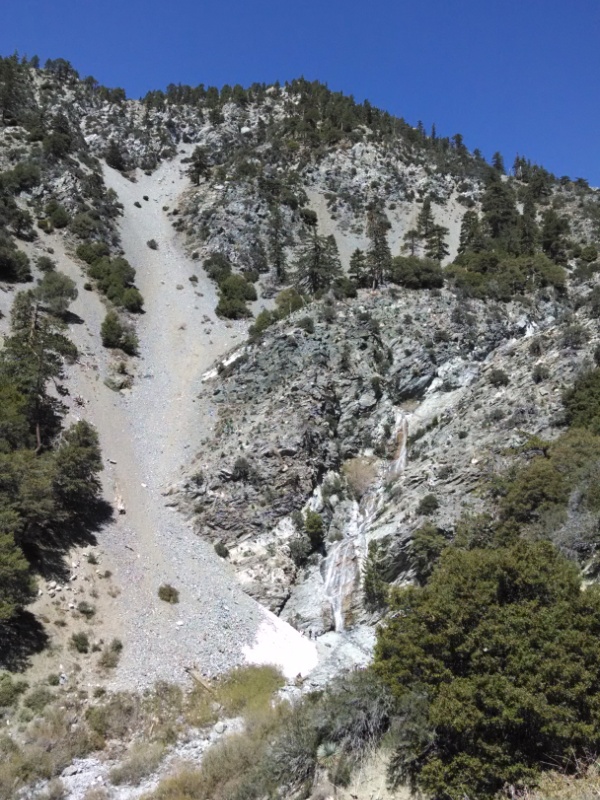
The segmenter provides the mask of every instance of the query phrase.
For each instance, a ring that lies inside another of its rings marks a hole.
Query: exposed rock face
[[[217,410],[218,422],[215,436],[199,453],[190,476],[180,484],[180,503],[191,513],[200,536],[226,545],[239,580],[249,593],[304,631],[318,633],[372,619],[361,604],[360,575],[369,540],[378,539],[385,546],[388,580],[403,581],[412,576],[408,548],[412,531],[428,519],[418,512],[420,500],[433,493],[440,505],[430,519],[449,532],[465,509],[483,510],[485,499],[478,489],[487,474],[507,464],[506,448],[520,444],[526,433],[554,437],[561,393],[594,345],[593,324],[580,316],[591,332],[587,351],[565,349],[549,303],[530,308],[461,301],[449,292],[362,292],[358,299],[334,305],[335,321],[316,323],[314,335],[295,326],[298,314],[268,332],[260,343],[243,348],[239,358],[206,383],[202,401]],[[297,558],[293,547],[299,536],[290,516],[304,507],[321,513],[326,529],[324,544],[305,560]],[[332,557],[356,566],[345,571],[354,588],[342,592],[341,605],[331,601],[332,563]],[[345,544],[356,524],[354,497],[362,495],[360,513],[369,517],[360,543]],[[536,362],[549,366],[549,377],[538,384],[532,380],[531,373]],[[497,388],[489,382],[493,369],[506,371],[510,383]],[[301,312],[320,316],[319,305]],[[537,339],[543,342],[541,351],[529,347]]]

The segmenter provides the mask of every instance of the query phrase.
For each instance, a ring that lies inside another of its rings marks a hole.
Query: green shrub
[[[212,253],[204,262],[203,266],[208,276],[219,285],[232,273],[232,265],[228,258],[220,253]]]
[[[113,669],[117,666],[123,647],[121,640],[114,638],[108,646],[104,648],[98,662],[99,666],[104,669]]]
[[[414,256],[397,256],[392,261],[389,277],[390,282],[412,289],[422,289],[441,288],[444,283],[444,274],[440,264],[433,260]]]
[[[307,535],[303,534],[289,540],[288,545],[290,557],[297,566],[303,566],[305,565],[312,550],[310,541]]]
[[[86,601],[80,601],[77,607],[78,612],[83,615],[87,620],[91,619],[95,615],[96,611],[95,607],[91,604]]]
[[[47,705],[55,699],[55,695],[47,689],[43,687],[38,688],[33,690],[24,698],[23,703],[24,706],[32,711],[37,715],[39,715]]]
[[[17,703],[19,698],[28,688],[28,682],[21,680],[16,680],[8,673],[0,673],[0,708],[9,708],[13,706]]]
[[[221,541],[217,541],[214,545],[214,549],[216,553],[220,558],[227,559],[229,556],[229,550],[225,544],[225,543]]]
[[[323,520],[320,514],[309,509],[306,513],[304,519],[304,529],[309,538],[312,549],[317,550],[321,548],[323,544],[324,532],[324,527]]]
[[[569,425],[579,428],[588,428],[596,434],[600,434],[600,367],[587,372],[576,379],[572,388],[565,391],[563,395],[563,402],[566,413],[566,419]]]
[[[510,381],[509,377],[505,371],[501,369],[494,368],[490,372],[488,378],[489,382],[492,386],[496,388],[502,387],[508,385]]]
[[[216,309],[217,315],[232,319],[241,319],[252,315],[246,305],[247,301],[253,301],[257,299],[256,291],[253,285],[247,282],[243,275],[232,274],[223,279],[219,285],[219,302]]]
[[[90,644],[88,635],[84,632],[81,632],[72,634],[70,641],[70,647],[77,652],[82,653],[88,653],[90,648]]]
[[[548,543],[520,541],[510,547],[465,551],[448,547],[426,586],[397,591],[392,598],[392,615],[378,633],[374,669],[395,695],[400,722],[390,769],[394,783],[407,781],[429,796],[453,800],[490,798],[503,787],[534,783],[542,769],[574,761],[600,746],[600,733],[595,710],[600,698],[600,643],[591,632],[600,626],[600,592],[593,586],[582,593],[578,571]]]
[[[550,371],[546,366],[537,364],[532,371],[532,379],[534,383],[538,384],[546,380],[550,377]]]
[[[446,270],[446,274],[452,278],[457,288],[468,296],[480,298],[490,298],[507,302],[516,296],[526,294],[547,286],[553,287],[561,294],[565,289],[566,271],[543,254],[515,257],[493,251],[485,250],[477,253],[469,251],[461,255]]]
[[[131,327],[123,323],[119,318],[116,312],[112,311],[108,311],[102,324],[101,329],[101,338],[103,346],[110,348],[118,348],[131,355],[136,355],[138,351],[138,347],[139,343],[137,337]]]
[[[47,256],[39,256],[36,261],[36,265],[39,270],[45,273],[50,272],[56,270],[56,262]]]
[[[157,250],[158,248],[158,244],[155,239],[151,239],[146,242],[146,243],[149,248],[153,250]]]
[[[142,295],[136,287],[129,287],[124,290],[122,297],[122,304],[129,312],[138,313],[142,311],[144,303]]]
[[[301,328],[310,334],[313,334],[315,330],[315,326],[314,319],[309,316],[305,316],[300,319],[297,324]]]
[[[274,666],[266,665],[264,666],[246,666],[236,668],[229,672],[220,683],[217,690],[218,701],[227,716],[236,716],[268,709],[275,693],[286,683],[280,671]]]
[[[276,314],[268,310],[264,309],[256,316],[254,323],[249,327],[249,337],[250,341],[257,341],[266,329],[276,322],[278,318]]]
[[[433,514],[439,507],[439,502],[436,497],[432,494],[426,494],[420,501],[415,512],[419,515],[427,516]]]
[[[424,585],[431,575],[443,551],[448,545],[448,541],[443,532],[430,522],[413,531],[409,553],[415,572],[415,576],[420,585]]]
[[[164,584],[159,587],[158,592],[158,597],[165,602],[172,604],[177,604],[179,601],[179,591],[169,584]]]
[[[79,245],[76,250],[77,257],[84,261],[89,265],[102,258],[109,255],[110,251],[108,245],[104,242],[94,242]]]
[[[30,264],[28,256],[23,251],[17,250],[11,241],[0,236],[0,280],[10,282],[24,282],[32,279]]]
[[[568,347],[574,349],[579,349],[585,345],[589,337],[585,328],[578,323],[567,326],[564,330],[561,337],[561,345],[564,347]]]
[[[146,777],[156,771],[162,760],[165,752],[164,744],[157,742],[144,742],[135,742],[131,747],[125,760],[120,764],[109,771],[110,782],[116,785],[127,784],[137,786]]]

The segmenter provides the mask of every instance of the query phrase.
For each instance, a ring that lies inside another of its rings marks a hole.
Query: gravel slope
[[[81,292],[72,309],[86,324],[71,326],[71,335],[84,354],[71,376],[71,397],[79,393],[86,401],[85,417],[97,426],[106,463],[103,479],[107,499],[120,493],[127,509],[98,536],[104,565],[111,569],[121,594],[108,608],[110,633],[122,637],[125,647],[114,681],[115,687],[140,688],[159,680],[184,680],[186,667],[193,666],[209,676],[246,660],[258,663],[277,663],[289,677],[309,671],[318,661],[314,644],[250,599],[240,589],[231,571],[209,546],[194,535],[185,521],[167,505],[163,493],[215,422],[214,408],[200,408],[196,398],[201,376],[216,359],[241,340],[246,330],[241,324],[225,323],[215,318],[216,292],[198,264],[186,258],[163,207],[175,207],[178,196],[188,183],[177,160],[162,165],[152,176],[139,175],[135,184],[107,167],[105,180],[116,191],[124,207],[120,233],[126,257],[137,270],[136,281],[145,299],[145,312],[136,326],[142,347],[137,376],[132,390],[117,394],[104,385],[109,354],[100,346],[98,332],[105,309],[97,295],[83,290],[81,270],[59,247],[59,267],[77,280]],[[157,598],[157,589],[161,583],[170,583],[180,591],[180,602],[172,607]],[[157,240],[157,251],[146,247],[149,239]],[[188,278],[196,272],[200,281],[195,287]],[[71,414],[75,418],[82,412],[74,405]]]

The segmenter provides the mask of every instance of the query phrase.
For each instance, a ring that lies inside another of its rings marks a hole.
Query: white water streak
[[[406,465],[409,418],[402,410],[397,409],[394,436],[397,445],[396,456],[390,467],[379,475],[376,486],[372,488],[359,504],[354,501],[351,515],[344,528],[342,539],[331,546],[325,562],[325,593],[331,604],[336,631],[344,631],[346,623],[346,613],[352,604],[353,596],[360,586],[361,568],[367,553],[367,534],[382,505],[384,497],[383,487],[386,480],[390,475],[397,477],[403,475]]]

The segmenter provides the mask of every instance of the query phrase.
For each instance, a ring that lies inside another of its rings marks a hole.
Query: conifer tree
[[[301,249],[295,265],[295,272],[294,279],[297,287],[314,295],[327,289],[331,286],[335,279],[343,275],[336,242],[333,236],[325,237],[319,235],[314,228],[313,233],[307,239]]]
[[[363,288],[368,285],[367,266],[364,250],[356,248],[351,256],[349,266],[349,276],[356,284],[359,288]]]
[[[524,202],[523,212],[519,220],[519,241],[520,253],[523,255],[534,255],[536,247],[539,237],[539,231],[536,219],[535,203],[528,192]]]
[[[287,263],[285,249],[286,238],[281,211],[279,203],[275,202],[270,206],[270,223],[268,231],[268,252],[270,260],[275,270],[277,280],[281,283],[285,281]]]
[[[188,174],[190,178],[195,185],[199,185],[201,178],[207,174],[209,167],[206,151],[202,146],[196,146],[192,154],[190,164],[188,168]]]
[[[389,588],[383,577],[384,571],[383,556],[384,554],[380,545],[377,541],[370,541],[368,547],[368,552],[363,571],[363,594],[365,607],[372,612],[383,609],[386,605],[388,597]]]
[[[498,172],[490,170],[485,191],[482,200],[482,206],[483,218],[487,225],[492,239],[508,242],[514,236],[518,220],[518,215],[516,210],[514,193],[508,183],[504,182]]]
[[[559,216],[555,210],[551,208],[544,213],[542,220],[541,239],[542,248],[545,254],[557,263],[561,263],[566,260],[565,249],[565,240],[564,235],[569,232],[569,224],[566,218]]]
[[[479,252],[485,248],[485,242],[479,219],[477,213],[471,209],[465,212],[462,220],[459,240],[458,253],[462,254],[468,251],[475,252]]]
[[[505,174],[505,169],[503,157],[499,151],[496,151],[492,157],[492,165],[495,170],[501,174]]]
[[[404,244],[402,248],[405,252],[408,252],[410,256],[415,256],[421,239],[419,232],[416,228],[411,228],[404,236]]]
[[[446,227],[439,225],[434,225],[431,230],[426,242],[425,251],[426,257],[430,258],[439,263],[450,253],[446,242],[446,237],[449,231]]]
[[[423,201],[423,203],[417,219],[417,225],[416,229],[420,238],[427,238],[434,224],[434,220],[431,208],[431,201],[430,197],[426,197]]]
[[[367,254],[367,266],[370,283],[374,288],[382,284],[390,272],[392,260],[391,252],[387,240],[387,234],[390,224],[384,212],[380,209],[371,209],[367,216],[366,232],[370,240],[370,244]]]

